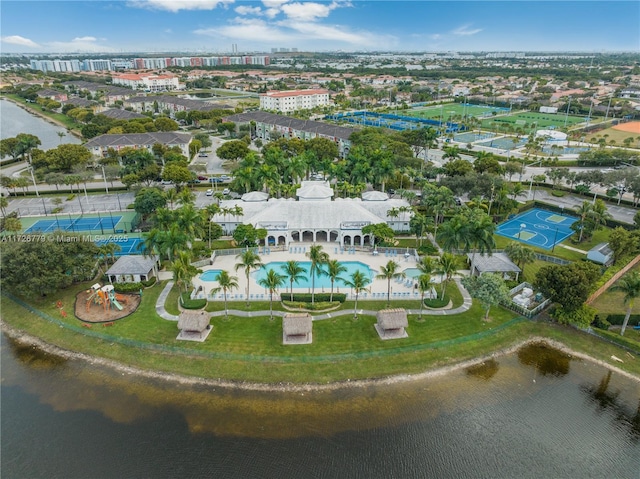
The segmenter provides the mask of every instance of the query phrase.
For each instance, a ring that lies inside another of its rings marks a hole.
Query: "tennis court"
[[[144,240],[139,237],[128,237],[116,238],[118,237],[100,240],[95,242],[97,246],[101,246],[107,243],[113,243],[120,246],[121,250],[115,253],[115,256],[132,255],[139,255],[143,252],[140,250],[138,245]]]
[[[498,226],[497,233],[502,236],[534,246],[549,250],[569,237],[575,232],[570,229],[571,225],[577,221],[577,217],[562,215],[538,208],[534,208],[515,217],[505,222]]]
[[[489,141],[479,142],[478,141],[478,145],[481,146],[496,148],[506,150],[510,150],[524,146],[527,142],[527,140],[522,138],[518,139],[514,137],[500,137],[502,138],[493,139]]]
[[[123,217],[118,215],[114,216],[110,215],[109,216],[85,218],[81,217],[73,218],[63,218],[57,217],[50,219],[39,219],[32,225],[25,230],[25,234],[40,233],[50,233],[57,230],[76,232],[99,232],[103,233],[106,231],[110,232],[113,231],[117,233],[116,226]]]

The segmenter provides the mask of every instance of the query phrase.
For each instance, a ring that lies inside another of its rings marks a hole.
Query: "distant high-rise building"
[[[237,54],[238,53],[238,49],[237,44],[233,43],[235,44],[232,44],[232,52],[233,54]]]

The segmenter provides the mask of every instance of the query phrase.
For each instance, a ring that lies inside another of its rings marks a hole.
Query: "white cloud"
[[[4,43],[24,46],[32,48],[40,48],[40,45],[33,41],[27,38],[17,35],[13,35],[11,36],[1,37],[0,40]]]
[[[266,40],[283,43],[291,40],[291,36],[277,28],[273,27],[258,19],[246,19],[246,21],[237,21],[237,24],[213,28],[195,30],[194,33],[207,36],[222,37],[241,40],[246,43],[253,42],[258,42],[262,43]]]
[[[313,21],[319,18],[324,18],[328,16],[331,11],[338,7],[338,4],[334,2],[330,4],[311,2],[301,3],[297,2],[295,3],[289,3],[282,5],[281,10],[288,18],[301,21]]]
[[[277,8],[269,8],[264,11],[265,16],[266,16],[271,19],[276,17],[280,12],[281,11]]]
[[[251,7],[242,5],[235,8],[235,12],[241,15],[261,15],[262,11],[260,7]]]
[[[111,52],[116,51],[116,49],[97,43],[97,38],[90,36],[83,37],[77,37],[69,41],[59,41],[47,42],[45,46],[47,51],[58,52]]]
[[[278,8],[282,5],[288,2],[290,0],[263,0],[262,2],[266,7],[271,8]]]
[[[183,10],[213,10],[219,5],[225,6],[234,2],[234,0],[129,0],[129,6],[140,8],[145,8],[157,10],[166,10],[174,13]]]
[[[484,30],[482,29],[469,29],[470,25],[464,25],[460,27],[459,27],[451,32],[455,35],[466,36],[474,35]]]

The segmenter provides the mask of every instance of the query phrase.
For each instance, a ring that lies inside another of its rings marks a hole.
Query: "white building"
[[[294,112],[292,111],[311,109],[320,106],[329,105],[329,91],[324,89],[311,89],[307,90],[271,91],[260,95],[260,109],[265,110],[270,110],[282,112]]]
[[[550,145],[562,146],[566,146],[568,143],[568,139],[567,134],[559,131],[553,130],[538,130],[536,133],[536,137],[540,137],[543,138],[545,145],[552,146]]]
[[[298,199],[269,199],[267,194],[260,192],[251,192],[243,195],[241,200],[221,201],[221,207],[228,211],[237,206],[242,209],[242,214],[235,216],[230,212],[217,214],[212,220],[221,225],[226,234],[231,234],[239,224],[251,224],[255,227],[267,229],[266,245],[288,245],[293,243],[306,242],[333,242],[338,247],[372,245],[371,235],[362,233],[362,228],[371,224],[387,223],[395,231],[409,231],[410,212],[401,212],[398,217],[389,215],[390,210],[408,206],[407,201],[400,199],[391,199],[383,192],[368,192],[363,194],[361,199],[340,198],[332,199],[334,192],[327,181],[303,181],[296,193]]]
[[[112,83],[115,85],[121,85],[136,90],[143,90],[149,92],[155,92],[170,91],[179,89],[180,85],[177,76],[172,74],[164,74],[142,73],[140,74],[126,73],[124,74],[112,75]]]
[[[57,59],[53,60],[30,60],[30,69],[39,70],[45,72],[77,72],[81,71],[81,64],[79,60],[61,60]]]
[[[88,71],[108,71],[113,70],[111,60],[105,59],[85,59],[83,62],[83,70]]]
[[[119,134],[106,134],[95,137],[91,139],[83,145],[86,148],[96,157],[104,157],[107,153],[109,149],[118,150],[127,147],[137,149],[145,149],[152,153],[153,151],[153,146],[157,143],[170,148],[176,146],[180,148],[182,154],[188,158],[189,156],[189,145],[192,140],[192,136],[186,133],[168,132],[155,132],[151,133]]]

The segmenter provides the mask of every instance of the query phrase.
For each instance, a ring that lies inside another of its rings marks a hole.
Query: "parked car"
[[[213,191],[212,189],[208,189],[206,192],[206,196],[211,196],[213,195]]]
[[[198,157],[199,156],[200,157],[204,157],[204,158],[208,157],[208,154],[206,153],[199,153]]]
[[[161,183],[163,185],[172,185],[173,183],[172,181],[168,180],[162,180]]]
[[[230,189],[228,188],[224,188],[222,192],[223,195],[229,195],[230,193]]]
[[[210,177],[209,180],[212,183],[222,183],[224,180],[220,177]]]
[[[196,177],[198,178],[198,180],[202,181],[206,181],[209,179],[205,176],[199,175],[201,176]]]

